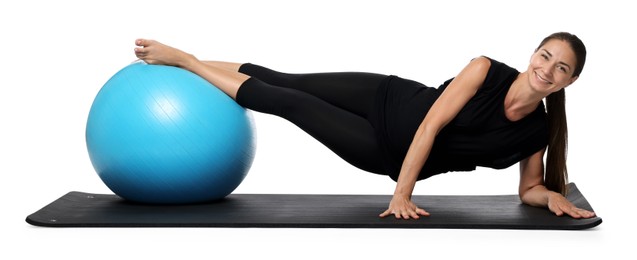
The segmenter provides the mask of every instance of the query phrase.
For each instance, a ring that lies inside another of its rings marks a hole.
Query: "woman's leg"
[[[292,122],[311,135],[345,160],[358,168],[375,173],[383,173],[382,156],[373,127],[366,118],[331,104],[324,100],[313,95],[297,89],[274,86],[258,79],[235,71],[232,63],[213,64],[201,62],[192,55],[152,40],[137,40],[136,44],[141,47],[134,49],[137,57],[151,64],[160,64],[178,66],[191,71],[207,80],[233,98],[244,107],[262,112],[280,116]]]
[[[237,63],[218,61],[202,61],[207,65],[235,72],[239,72],[258,79],[274,86],[297,89],[315,96],[329,103],[363,117],[367,117],[370,109],[375,99],[376,92],[379,85],[386,75],[370,73],[356,72],[342,72],[297,74],[283,73],[250,63]]]
[[[266,83],[252,76],[243,84],[237,93],[237,101],[240,105],[253,110],[278,116],[288,120],[296,125],[349,163],[358,168],[372,173],[384,174],[384,169],[382,163],[382,152],[374,128],[367,119],[351,112],[333,105],[315,96],[299,90],[275,86]]]
[[[220,61],[201,61],[207,65],[216,67],[224,69],[235,72],[239,72],[240,67],[244,64],[243,63],[239,63]]]
[[[283,73],[260,66],[248,63],[240,66],[238,71],[240,72],[275,86],[300,90],[317,97],[331,104],[366,118],[375,100],[377,90],[380,84],[387,76],[379,74],[359,72],[339,72],[323,73],[295,74]]]

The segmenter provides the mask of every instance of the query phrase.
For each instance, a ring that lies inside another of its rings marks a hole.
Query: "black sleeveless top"
[[[491,59],[491,65],[483,84],[477,92],[450,123],[442,129],[436,138],[430,154],[417,179],[421,180],[443,172],[475,170],[477,166],[499,169],[506,168],[524,159],[547,146],[549,133],[544,104],[541,102],[535,111],[518,121],[509,121],[505,115],[504,100],[509,89],[519,72],[503,63]],[[403,160],[418,128],[428,111],[453,78],[447,81],[438,88],[429,87],[417,82],[389,75],[380,85],[376,99],[376,109],[370,119],[376,130],[378,139],[382,147],[384,155],[384,165],[387,173],[393,180],[397,180]]]

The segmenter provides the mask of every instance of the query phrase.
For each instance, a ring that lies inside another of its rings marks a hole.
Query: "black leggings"
[[[275,71],[253,64],[243,64],[238,71],[252,77],[242,84],[237,94],[237,102],[245,108],[282,117],[296,125],[323,144],[353,166],[372,173],[384,174],[382,162],[382,152],[373,127],[368,118],[371,112],[378,88],[385,75],[357,72],[320,73],[308,74],[288,74]]]

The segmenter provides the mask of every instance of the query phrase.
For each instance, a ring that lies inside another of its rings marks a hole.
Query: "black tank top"
[[[510,121],[504,114],[504,99],[511,85],[519,74],[517,70],[490,58],[491,65],[483,85],[458,114],[436,137],[430,154],[419,176],[419,180],[441,173],[453,171],[472,171],[478,166],[499,169],[506,168],[537,152],[548,144],[548,129],[544,104],[541,102],[535,111],[518,121]],[[392,179],[397,180],[403,160],[418,127],[435,101],[453,79],[448,80],[438,88],[429,87],[417,82],[389,75],[381,84],[376,99],[374,115],[370,119],[375,128],[384,153],[384,163],[387,173]]]

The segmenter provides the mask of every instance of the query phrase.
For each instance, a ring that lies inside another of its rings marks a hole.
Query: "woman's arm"
[[[520,175],[519,196],[523,203],[533,206],[540,207],[548,207],[549,210],[559,216],[566,214],[574,218],[587,218],[594,217],[596,213],[575,207],[572,203],[559,193],[547,189],[544,185],[543,177],[544,173],[544,165],[543,160],[545,149],[543,149],[520,162]]]
[[[411,200],[412,193],[419,174],[428,157],[434,142],[436,136],[442,128],[446,126],[459,112],[474,95],[483,83],[491,64],[489,59],[485,57],[479,57],[472,60],[454,79],[447,87],[433,105],[421,123],[412,141],[402,165],[396,188],[388,209],[379,216],[384,217],[392,214],[397,218],[419,218],[419,215],[430,215],[426,211],[416,206]]]

